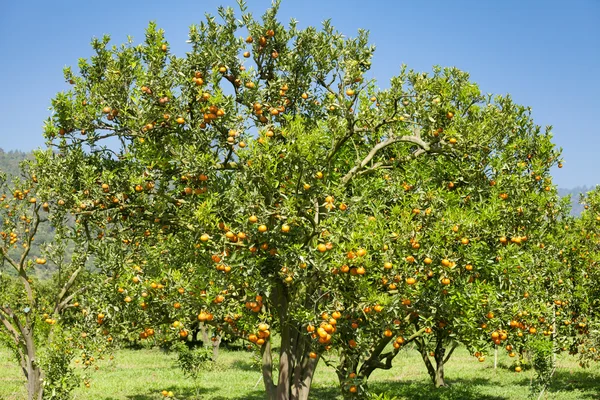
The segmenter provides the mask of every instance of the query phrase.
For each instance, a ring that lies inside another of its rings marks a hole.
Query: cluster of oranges
[[[253,343],[261,347],[270,336],[269,325],[263,322],[258,325],[258,329],[257,333],[250,333],[248,336],[248,340]]]
[[[258,295],[257,294],[254,301],[248,301],[245,303],[245,307],[253,312],[257,313],[261,311],[263,306],[263,300],[262,296]]]
[[[155,332],[153,328],[145,328],[139,335],[140,339],[146,339],[150,337],[154,336]]]
[[[323,313],[321,316],[322,321],[319,327],[315,329],[315,325],[309,324],[306,329],[308,333],[310,333],[312,338],[316,340],[321,344],[326,345],[326,349],[328,349],[333,335],[336,331],[337,320],[341,318],[341,312],[336,310],[337,311],[332,312],[331,316],[327,313]]]

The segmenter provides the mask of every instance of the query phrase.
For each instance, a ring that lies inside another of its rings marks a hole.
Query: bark
[[[213,362],[217,360],[219,352],[219,348],[221,340],[221,336],[216,336],[215,340],[212,343],[212,352],[213,350],[212,360]]]
[[[268,400],[307,400],[318,359],[310,359],[308,352],[308,340],[301,332],[300,327],[290,323],[288,311],[289,303],[289,294],[284,286],[273,293],[273,302],[278,305],[278,316],[281,328],[281,343],[279,357],[279,372],[277,383],[274,382],[273,375],[271,345],[269,340],[261,347],[262,359],[262,373]]]
[[[268,400],[276,400],[276,388],[273,381],[272,359],[271,348],[271,344],[269,339],[261,346],[262,366],[262,370],[263,380]]]
[[[442,387],[446,386],[444,375],[444,365],[449,359],[456,347],[455,344],[446,355],[446,348],[444,345],[445,336],[438,334],[436,341],[436,346],[433,357],[435,362],[435,366],[431,361],[427,349],[423,340],[421,339],[416,341],[419,351],[426,366],[429,375],[435,387]]]
[[[435,383],[436,377],[436,370],[430,360],[428,352],[424,342],[422,339],[416,341],[418,349],[421,355],[427,369],[429,375],[433,382]]]
[[[314,374],[318,361],[318,359],[311,359],[308,355],[306,350],[308,349],[306,337],[299,333],[297,335],[297,339],[294,344],[296,357],[294,361],[295,365],[293,370],[290,400],[306,400],[308,397]]]
[[[434,383],[436,387],[446,386],[444,379],[444,366],[445,360],[444,358],[446,349],[443,345],[443,339],[439,338],[437,342],[435,351],[434,356],[436,362],[435,373],[435,378]]]
[[[25,373],[27,380],[26,384],[28,393],[28,400],[41,400],[43,396],[43,372],[36,357],[36,349],[33,340],[33,334],[31,330],[27,329],[25,336],[24,334],[23,336],[26,353],[26,359],[21,361],[25,368]]]
[[[279,318],[281,322],[281,342],[279,368],[279,376],[277,388],[277,400],[290,400],[290,395],[292,372],[293,367],[291,361],[292,355],[290,326],[288,322],[288,300],[286,290],[285,288],[281,288],[278,295],[279,305],[278,309],[279,313]]]
[[[204,322],[201,322],[200,325],[200,329],[202,338],[203,346],[208,347],[209,341],[207,328]]]

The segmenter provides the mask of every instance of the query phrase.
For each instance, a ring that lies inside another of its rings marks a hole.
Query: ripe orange
[[[258,326],[259,331],[267,331],[269,329],[269,325],[265,323],[260,323]]]

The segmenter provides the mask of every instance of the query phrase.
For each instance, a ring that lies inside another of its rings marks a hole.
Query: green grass
[[[114,400],[156,400],[164,398],[159,393],[164,389],[173,391],[178,399],[247,400],[263,399],[263,386],[260,373],[252,364],[252,354],[247,352],[222,350],[217,366],[211,371],[204,372],[196,383],[186,378],[176,365],[174,355],[164,353],[159,350],[123,350],[117,352],[113,361],[101,361],[99,370],[93,374],[90,388],[81,387],[75,391],[75,399]],[[425,368],[416,351],[407,349],[396,358],[394,368],[387,371],[379,370],[374,373],[370,382],[373,391],[390,393],[401,399],[432,400],[481,400],[526,399],[533,371],[516,373],[509,369],[513,360],[502,354],[499,358],[498,368],[494,371],[492,359],[481,364],[464,350],[456,351],[451,360],[446,366],[446,377],[450,387],[436,390],[429,383]],[[586,370],[579,368],[575,359],[562,356],[554,381],[545,399],[600,399],[600,365]],[[0,400],[21,400],[25,395],[21,373],[10,358],[10,353],[0,347]],[[338,399],[337,379],[332,370],[321,363],[318,368],[311,393],[311,399]]]

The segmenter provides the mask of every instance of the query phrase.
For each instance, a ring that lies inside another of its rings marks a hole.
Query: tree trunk
[[[435,361],[436,359],[436,364],[435,379],[434,383],[436,387],[446,386],[444,379],[444,362],[445,348],[441,347],[439,355],[436,348]]]
[[[204,347],[208,347],[209,341],[207,328],[204,322],[200,322],[200,328],[203,345]]]
[[[26,383],[28,394],[28,400],[41,400],[43,396],[43,374],[41,368],[37,366],[35,362],[28,361],[27,374],[27,383]]]
[[[428,354],[427,349],[423,340],[421,339],[420,339],[416,341],[417,347],[421,355],[427,369],[429,375],[433,382],[435,383],[436,377],[436,371],[432,364]]]
[[[420,353],[428,371],[428,373],[435,387],[441,387],[446,386],[444,378],[444,365],[454,348],[452,350],[448,355],[448,357],[445,357],[446,351],[443,338],[444,337],[438,336],[434,353],[435,367],[429,357],[424,341],[420,340],[416,341]]]
[[[434,353],[434,358],[436,362],[435,370],[435,374],[434,385],[437,387],[441,387],[446,386],[444,379],[444,365],[447,360],[446,356],[446,349],[444,346],[444,336],[438,332],[436,343],[436,347]]]
[[[36,350],[34,342],[32,329],[25,328],[23,337],[26,353],[24,354],[26,358],[22,363],[25,367],[25,373],[27,380],[26,387],[27,385],[28,400],[41,400],[43,396],[43,372],[36,357]]]
[[[221,341],[221,336],[216,335],[214,342],[213,340],[212,343],[212,350],[213,352],[212,357],[212,361],[215,362],[217,360],[219,352],[219,348]]]
[[[281,287],[272,294],[274,304],[278,304],[278,314],[281,330],[281,342],[279,358],[279,373],[276,385],[273,378],[272,357],[270,340],[267,340],[261,349],[262,355],[262,366],[263,378],[268,400],[307,400],[318,359],[310,359],[309,354],[309,342],[305,335],[301,333],[301,327],[291,323],[289,319],[288,309],[289,305],[289,294],[286,287]]]
[[[312,382],[318,359],[311,359],[307,353],[296,359],[295,363],[285,362],[280,364],[280,368],[287,368],[287,371],[280,371],[278,382],[276,386],[273,380],[271,345],[270,341],[266,341],[261,348],[262,362],[262,371],[267,399],[272,400],[281,400],[285,399],[292,400],[307,400]],[[280,359],[285,356],[286,351],[283,350],[283,343],[280,355]],[[288,344],[288,354],[296,349]]]
[[[266,340],[264,344],[261,346],[262,366],[262,370],[263,380],[267,397],[267,399],[272,400],[276,400],[276,387],[273,381],[272,359],[271,348],[271,344],[270,340]]]
[[[292,352],[295,356],[293,361],[295,365],[294,365],[291,382],[291,389],[290,400],[307,400],[314,374],[319,359],[311,359],[307,353],[308,345],[309,344],[307,338],[298,332],[295,341],[292,343],[293,347]]]

